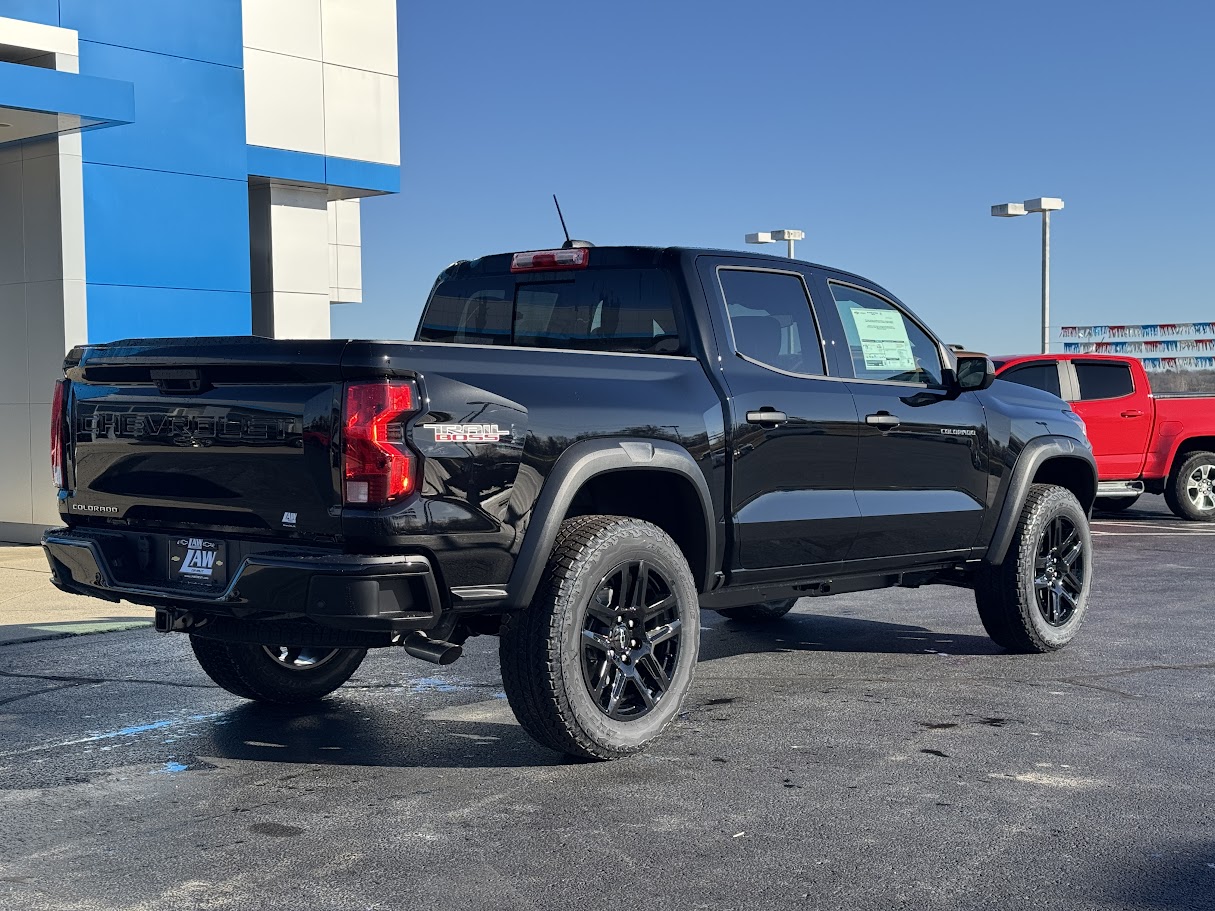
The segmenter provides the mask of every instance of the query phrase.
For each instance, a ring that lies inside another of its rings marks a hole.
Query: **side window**
[[[859,379],[925,383],[934,386],[941,385],[943,373],[939,350],[934,340],[896,306],[882,298],[856,288],[832,282],[830,286],[846,334],[855,376]]]
[[[718,273],[730,319],[736,350],[751,359],[787,372],[818,375],[825,374],[821,343],[813,320],[810,302],[803,279],[796,274],[735,269],[721,269]]]
[[[1058,368],[1054,362],[1030,364],[1016,367],[1000,375],[1000,379],[1035,388],[1051,393],[1057,396],[1061,396]]]
[[[1074,364],[1079,384],[1080,396],[1081,401],[1120,398],[1134,393],[1134,385],[1129,365],[1116,363],[1077,362]]]

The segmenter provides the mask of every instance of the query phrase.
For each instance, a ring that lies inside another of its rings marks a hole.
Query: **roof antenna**
[[[593,247],[592,242],[580,240],[571,239],[556,195],[557,194],[553,194],[553,199],[566,238],[561,249],[586,248]]]

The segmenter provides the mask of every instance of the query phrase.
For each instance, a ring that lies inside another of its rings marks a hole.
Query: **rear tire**
[[[797,602],[798,598],[790,598],[719,610],[717,612],[731,620],[738,622],[752,624],[760,624],[769,623],[779,619],[789,612]]]
[[[983,569],[976,580],[975,595],[980,618],[990,638],[1010,652],[1038,653],[1061,649],[1074,638],[1083,619],[1091,586],[1092,546],[1087,516],[1073,494],[1065,488],[1039,483],[1031,486],[1004,563]]]
[[[698,595],[686,560],[674,541],[658,527],[637,519],[612,516],[582,516],[563,522],[539,587],[528,609],[506,616],[499,641],[503,683],[511,708],[522,726],[538,743],[573,756],[607,761],[640,752],[674,720],[693,679],[698,654],[700,629]]]
[[[320,699],[342,686],[356,672],[366,655],[366,649],[289,649],[208,639],[190,635],[191,646],[201,667],[216,684],[234,695],[250,700],[283,705],[303,704]]]
[[[1119,513],[1125,511],[1135,504],[1139,500],[1139,495],[1134,496],[1120,497],[1099,498],[1095,501],[1094,508],[1097,511],[1115,513]]]
[[[1164,495],[1169,509],[1178,517],[1193,521],[1215,521],[1215,452],[1195,452],[1189,454],[1171,474],[1165,486]]]

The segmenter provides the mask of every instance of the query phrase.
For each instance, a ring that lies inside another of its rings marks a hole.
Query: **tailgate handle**
[[[152,381],[159,391],[163,394],[199,394],[210,388],[209,384],[205,384],[198,369],[179,369],[152,369],[150,373]]]

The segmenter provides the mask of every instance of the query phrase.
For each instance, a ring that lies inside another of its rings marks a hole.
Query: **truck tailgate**
[[[235,528],[258,534],[329,537],[340,534],[339,454],[335,450],[342,380],[341,359],[345,342],[249,339],[149,340],[84,349],[77,364],[68,363],[72,390],[69,417],[72,459],[64,512],[175,527]]]

